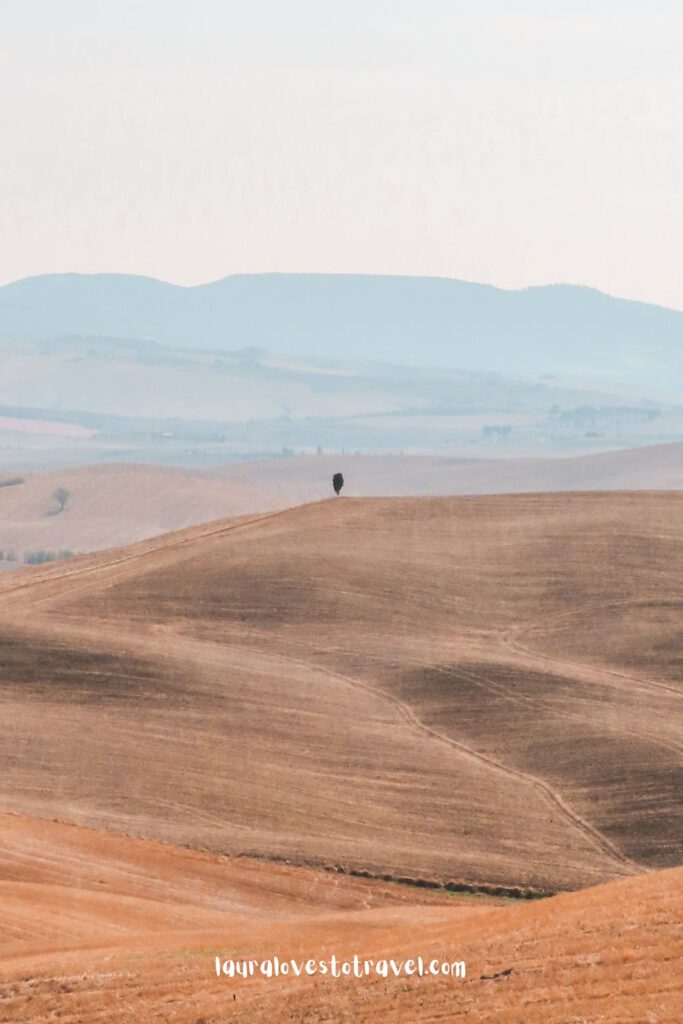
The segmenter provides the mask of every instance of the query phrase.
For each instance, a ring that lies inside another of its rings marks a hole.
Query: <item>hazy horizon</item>
[[[610,292],[589,283],[574,281],[559,281],[552,280],[511,287],[496,285],[491,282],[466,278],[456,278],[443,274],[422,275],[418,274],[362,273],[352,271],[334,272],[327,272],[315,270],[300,270],[239,271],[189,283],[179,282],[152,274],[137,274],[124,270],[96,271],[65,270],[32,274],[0,282],[0,288],[36,278],[47,277],[102,277],[141,278],[184,289],[198,288],[218,283],[232,277],[283,277],[287,276],[306,277],[372,277],[417,280],[427,279],[448,281],[492,288],[504,292],[522,292],[537,289],[560,287],[582,288],[591,291],[597,291],[611,298],[626,300],[683,312],[683,306],[673,306]]]
[[[117,273],[145,275],[184,286],[242,273],[327,273],[435,277],[485,283],[510,290],[556,283],[576,283],[617,296],[681,309],[683,293],[678,251],[682,229],[683,77],[678,56],[683,42],[683,11],[674,4],[558,3],[551,12],[539,2],[468,4],[435,0],[325,5],[296,0],[284,9],[272,0],[259,0],[247,7],[233,2],[168,0],[90,4],[83,1],[5,0],[0,45],[0,126],[11,143],[2,173],[0,284],[46,273]]]

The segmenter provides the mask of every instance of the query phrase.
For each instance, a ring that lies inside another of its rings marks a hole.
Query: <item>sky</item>
[[[0,0],[0,284],[31,275],[66,271],[140,273],[182,284],[196,284],[236,273],[296,271],[446,276],[514,288],[559,281],[591,285],[617,295],[683,308],[683,4],[661,0],[506,2],[439,0],[10,0]]]

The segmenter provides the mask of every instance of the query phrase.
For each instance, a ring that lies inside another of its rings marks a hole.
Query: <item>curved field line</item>
[[[355,678],[278,652],[277,657],[310,670],[318,671],[393,705],[410,725],[425,735],[456,750],[465,756],[508,778],[516,778],[533,787],[549,802],[600,852],[623,865],[631,874],[650,870],[625,855],[597,829],[568,805],[557,791],[548,783],[524,771],[510,767],[425,724],[408,704],[393,695]],[[238,645],[222,644],[235,649],[242,649]]]
[[[519,694],[512,694],[503,683],[494,683],[471,668],[464,668],[457,662],[457,671],[463,676],[514,704],[525,707],[534,707],[534,699]],[[637,739],[645,739],[654,745],[667,750],[679,756],[683,756],[683,746],[650,734],[622,728],[621,733]],[[558,712],[553,704],[546,698],[538,698],[539,702],[567,721],[583,721],[581,714],[566,711]],[[274,634],[281,641],[295,647],[310,647],[315,649],[317,645],[311,641]],[[425,668],[424,662],[416,658],[401,654],[401,664],[409,664],[421,669]],[[564,663],[592,673],[607,671],[590,665],[566,662]],[[365,653],[364,658],[368,661],[375,661],[386,667],[390,667],[391,663],[374,654]],[[433,664],[428,666],[429,671],[449,675],[451,671],[442,665]],[[330,646],[326,644],[327,652],[334,651],[342,655],[349,655],[348,649],[340,646]],[[250,633],[251,636],[261,639],[260,634]],[[320,667],[314,663],[307,663],[313,668]],[[599,681],[595,679],[595,685],[599,685]]]
[[[312,502],[305,505],[293,506],[257,515],[224,525],[217,525],[187,537],[173,539],[173,533],[161,535],[157,543],[151,542],[152,546],[139,550],[131,551],[127,554],[99,561],[95,565],[89,564],[81,567],[59,571],[52,565],[52,571],[44,574],[38,574],[6,586],[0,586],[0,603],[5,598],[32,587],[53,582],[60,583],[71,578],[87,576],[157,553],[178,548],[211,538],[217,537],[282,516],[290,512],[325,503],[331,499],[324,499],[319,502]],[[137,542],[142,545],[147,542]]]
[[[516,636],[520,633],[528,639],[530,634],[543,627],[543,623],[560,622],[565,619],[570,621],[582,612],[595,611],[617,607],[630,607],[635,603],[631,600],[620,602],[609,602],[585,605],[570,612],[554,613],[510,628],[501,635],[502,643],[512,651],[554,664],[581,670],[597,671],[638,685],[646,691],[664,692],[680,699],[683,698],[683,692],[679,689],[655,680],[650,680],[603,666],[556,657],[520,643]]]
[[[527,708],[532,708],[537,704],[552,710],[556,716],[570,722],[582,722],[583,718],[579,713],[557,709],[549,698],[539,697],[534,699],[521,694],[512,693],[505,684],[491,681],[484,675],[472,669],[457,667],[457,671],[464,677],[485,689],[497,694],[511,703]],[[629,736],[640,740],[644,739],[653,744],[678,755],[683,755],[683,747],[656,736],[643,732],[637,732],[623,727],[618,730],[622,735]],[[441,674],[450,675],[449,670],[439,666],[430,666],[430,670]],[[584,699],[584,703],[590,704],[589,700]]]

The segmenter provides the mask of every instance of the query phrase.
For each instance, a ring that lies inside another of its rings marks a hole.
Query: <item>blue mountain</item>
[[[280,274],[238,275],[196,287],[180,287],[142,276],[65,274],[28,278],[0,288],[0,342],[24,342],[76,335],[151,339],[173,347],[233,349],[257,346],[275,352],[319,357],[530,374],[587,374],[606,380],[672,388],[683,382],[683,313],[654,305],[612,297],[591,288],[561,284],[513,291],[451,279],[341,275]]]

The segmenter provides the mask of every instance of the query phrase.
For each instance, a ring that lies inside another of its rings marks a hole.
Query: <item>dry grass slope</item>
[[[658,872],[531,904],[498,906],[492,901],[435,898],[433,894],[279,865],[237,861],[55,823],[5,816],[0,818],[0,891],[4,905],[0,934],[0,1020],[5,1024],[46,1024],[57,1019],[67,1024],[120,1024],[154,1020],[176,1024],[275,1024],[292,1021],[350,1024],[407,1021],[418,1024],[453,1021],[541,1024],[596,1021],[679,1024],[682,979],[676,969],[683,955],[683,869]],[[319,959],[334,952],[338,958],[440,958],[466,961],[467,979],[373,977],[361,980],[306,978],[232,980],[214,975],[214,957]]]
[[[207,521],[284,508],[329,497],[332,473],[342,469],[346,480],[345,494],[357,497],[380,496],[411,496],[630,489],[683,489],[683,444],[666,445],[573,458],[518,458],[485,460],[419,456],[387,456],[325,455],[236,463],[214,470],[195,470],[158,466],[106,464],[26,475],[22,485],[3,487],[1,482],[17,476],[12,471],[0,475],[0,550],[22,552],[39,549],[85,552],[126,544]],[[56,516],[53,491],[63,485],[72,495],[64,511]]]
[[[2,622],[1,714],[13,726],[0,752],[1,808],[76,821],[208,849],[284,856],[391,873],[568,889],[680,862],[681,693],[677,679],[679,586],[683,557],[683,496],[674,494],[579,494],[476,498],[340,500],[200,528],[66,564],[4,577],[0,584]],[[635,628],[612,633],[616,614]]]

